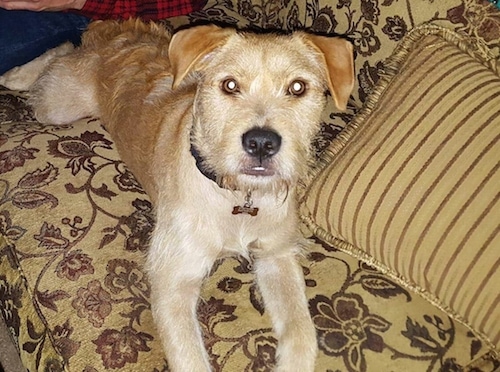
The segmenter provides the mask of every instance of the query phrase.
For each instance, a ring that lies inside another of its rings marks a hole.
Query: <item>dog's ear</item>
[[[202,25],[182,30],[174,34],[170,43],[168,52],[174,78],[173,85],[174,89],[178,87],[181,82],[201,59],[213,50],[224,43],[230,35],[234,34],[236,30],[229,28],[222,28],[215,25]]]
[[[310,34],[306,34],[306,38],[312,45],[316,49],[323,55],[328,77],[328,85],[336,105],[341,111],[346,109],[348,100],[354,86],[354,74],[353,45],[348,41],[338,37],[328,37]]]

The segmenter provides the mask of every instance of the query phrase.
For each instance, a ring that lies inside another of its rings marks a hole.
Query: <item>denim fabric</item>
[[[57,46],[63,42],[70,41],[75,44],[78,44],[82,33],[86,28],[90,20],[88,18],[75,14],[63,12],[42,12],[20,11],[11,11],[0,9],[0,75],[1,75],[12,68],[26,63],[42,54],[46,51]]]

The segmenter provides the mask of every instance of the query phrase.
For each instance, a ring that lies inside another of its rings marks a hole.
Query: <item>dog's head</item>
[[[303,175],[311,161],[311,143],[319,129],[321,114],[325,106],[327,97],[325,93],[329,89],[338,109],[345,109],[354,83],[352,45],[344,39],[326,37],[297,32],[287,35],[246,33],[211,25],[195,27],[178,32],[172,39],[169,51],[174,77],[173,89],[194,77],[198,85],[194,106],[194,125],[192,131],[192,142],[203,160],[203,166],[224,180],[228,187],[240,189],[264,189],[280,190],[296,182]]]

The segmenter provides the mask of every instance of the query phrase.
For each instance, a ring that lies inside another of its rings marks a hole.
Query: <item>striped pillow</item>
[[[387,72],[358,116],[331,145],[302,196],[302,219],[318,237],[378,268],[407,287],[417,291],[443,310],[472,329],[491,347],[500,348],[500,142],[500,61],[494,59],[488,50],[474,45],[473,41],[435,25],[424,25],[411,32],[387,62]]]

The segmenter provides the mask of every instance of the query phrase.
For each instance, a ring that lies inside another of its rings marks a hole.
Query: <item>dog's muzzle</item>
[[[245,165],[244,174],[259,176],[269,176],[274,174],[274,170],[272,168],[270,159],[279,152],[281,145],[281,136],[273,130],[264,128],[254,128],[242,135],[242,145],[244,150],[250,157],[249,162]]]

